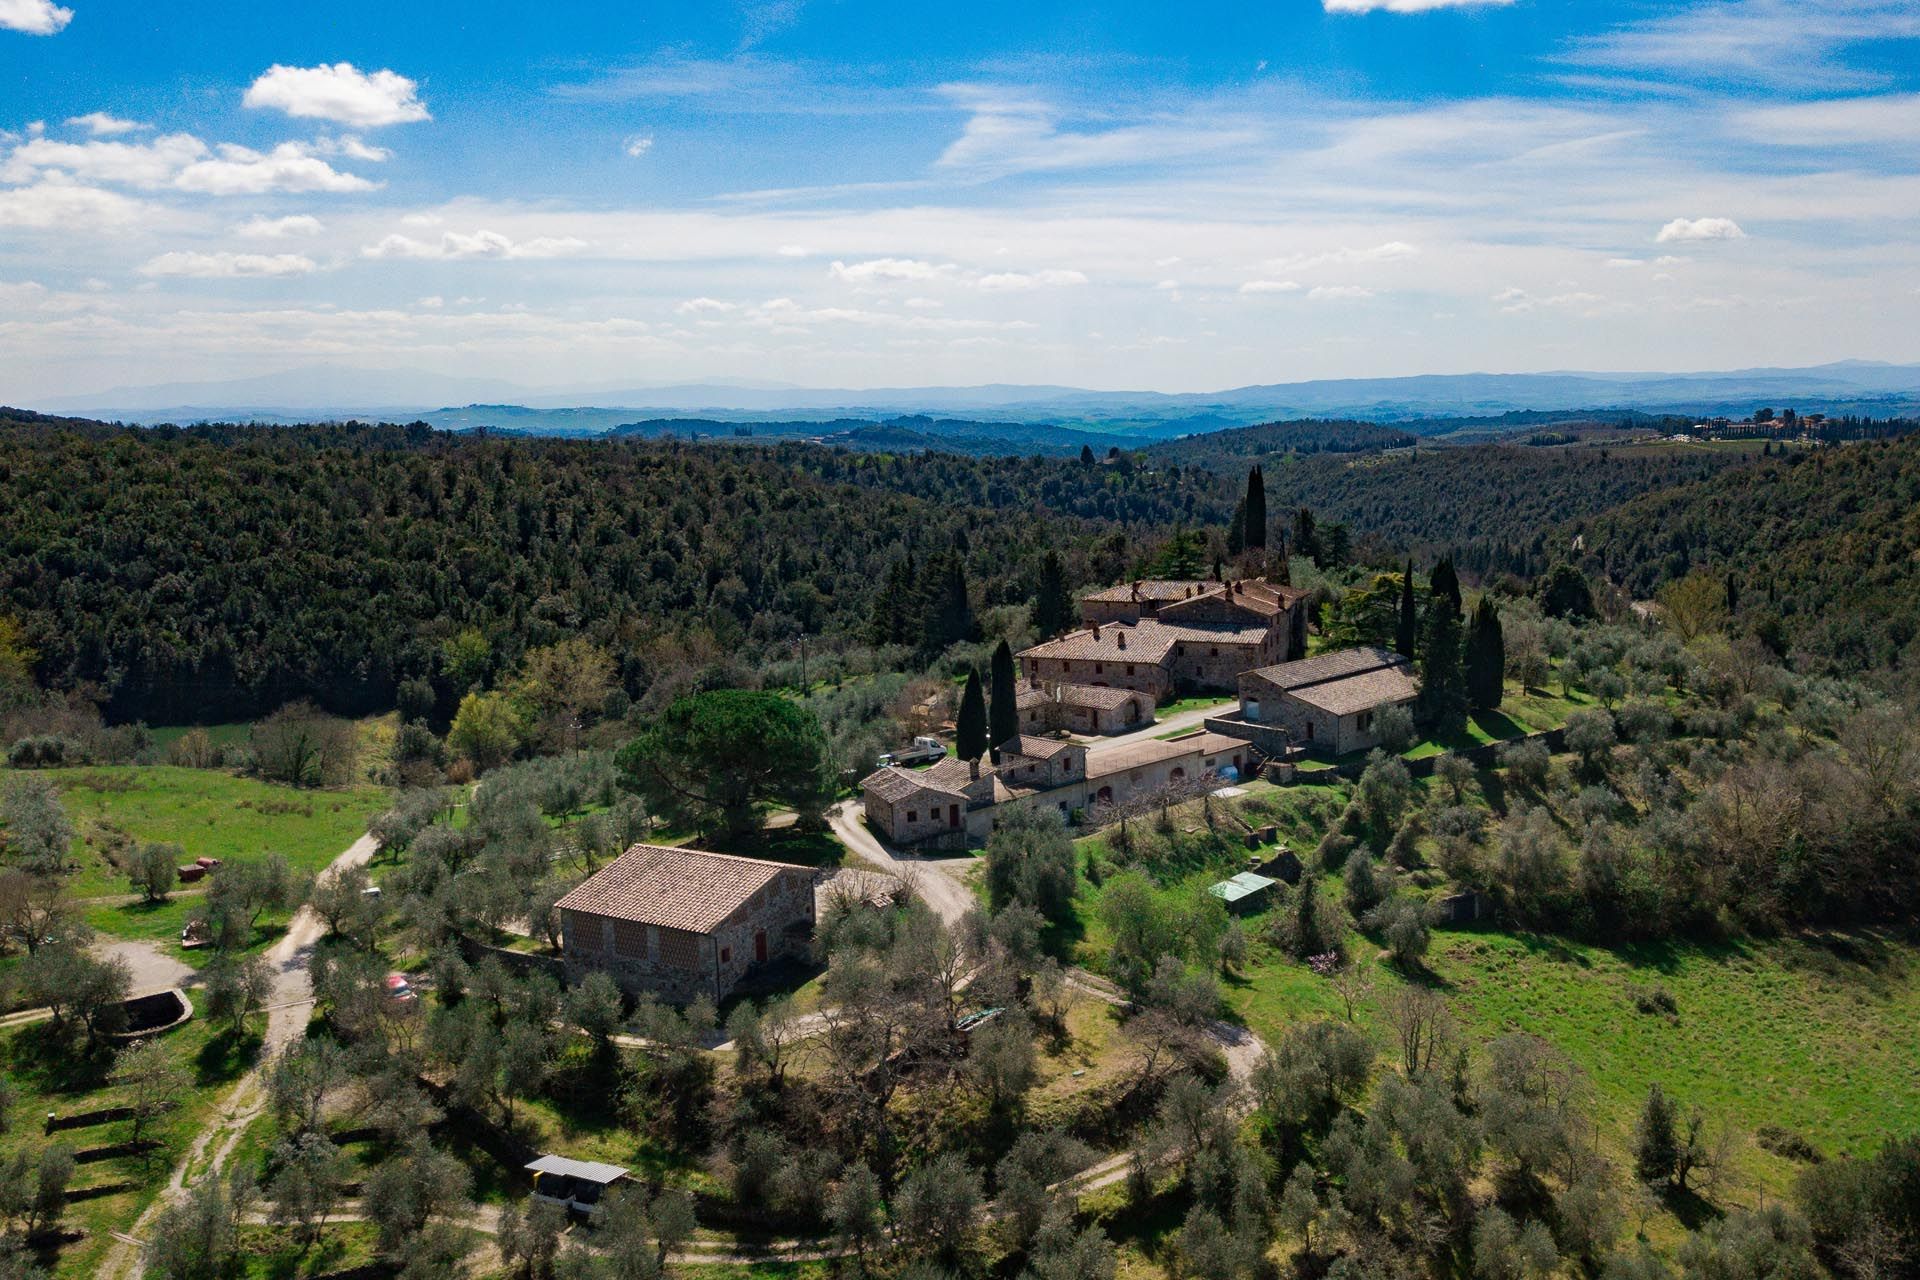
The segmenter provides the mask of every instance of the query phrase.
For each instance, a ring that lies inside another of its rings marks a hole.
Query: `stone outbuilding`
[[[649,993],[678,1004],[703,996],[719,1003],[757,964],[808,957],[815,917],[814,868],[692,849],[637,844],[559,900],[563,957],[570,981],[596,970],[606,972],[629,994]]]
[[[1154,698],[1129,689],[1058,683],[1038,687],[1024,686],[1016,696],[1022,730],[1034,735],[1057,731],[1090,735],[1118,734],[1135,730],[1154,723]]]
[[[1250,671],[1239,677],[1240,719],[1252,730],[1281,730],[1294,745],[1337,756],[1378,746],[1377,716],[1391,706],[1411,707],[1420,692],[1407,657],[1380,647],[1360,647]],[[1209,727],[1226,727],[1210,720]]]

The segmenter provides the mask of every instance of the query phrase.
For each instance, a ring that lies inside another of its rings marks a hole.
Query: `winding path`
[[[217,1111],[174,1168],[165,1189],[126,1233],[116,1233],[116,1243],[96,1274],[103,1280],[140,1276],[144,1270],[137,1243],[140,1234],[165,1207],[183,1194],[189,1181],[218,1173],[264,1106],[263,1068],[283,1046],[304,1036],[314,1005],[310,969],[314,948],[326,932],[325,923],[309,907],[300,908],[285,933],[265,954],[274,982],[264,1042],[255,1066],[242,1077],[219,1103]],[[371,834],[363,836],[332,861],[322,874],[331,875],[370,862],[379,845]]]

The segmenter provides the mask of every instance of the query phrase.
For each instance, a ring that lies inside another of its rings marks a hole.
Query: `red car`
[[[399,972],[392,972],[385,977],[385,985],[388,997],[396,1005],[411,1006],[418,1002],[418,994],[411,987],[405,975]]]

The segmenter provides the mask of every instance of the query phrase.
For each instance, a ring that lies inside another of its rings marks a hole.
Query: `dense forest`
[[[1123,459],[1110,464],[848,454],[795,445],[776,449],[649,442],[502,440],[401,427],[131,429],[14,419],[0,428],[0,502],[11,514],[0,549],[0,611],[21,621],[48,688],[98,687],[113,719],[161,723],[258,715],[287,700],[308,696],[346,714],[390,706],[400,680],[444,676],[446,642],[472,629],[486,641],[485,676],[510,668],[525,649],[580,633],[625,655],[621,681],[638,697],[663,668],[710,656],[788,656],[799,636],[863,631],[875,588],[903,555],[960,549],[979,605],[1031,598],[1045,551],[1059,550],[1076,580],[1125,573],[1129,532],[1226,518],[1229,485],[1206,472],[1145,475]]]
[[[1528,576],[1544,571],[1568,541],[1565,526],[1600,514],[1630,499],[1746,465],[1751,458],[1734,451],[1678,450],[1544,449],[1525,446],[1487,445],[1451,448],[1430,448],[1367,457],[1279,455],[1262,461],[1269,500],[1276,510],[1308,505],[1325,521],[1342,521],[1356,530],[1363,555],[1412,551],[1424,558],[1450,553],[1460,568],[1482,576],[1507,572]]]
[[[1779,616],[1799,664],[1855,672],[1906,664],[1920,626],[1915,557],[1920,553],[1920,438],[1910,436],[1770,459],[1696,484],[1648,494],[1594,520],[1587,532],[1587,549],[1608,574],[1642,596],[1699,568],[1731,583],[1735,612],[1764,609]]]
[[[1420,437],[1399,428],[1352,420],[1298,420],[1269,423],[1190,436],[1155,446],[1149,451],[1156,457],[1181,462],[1217,463],[1224,458],[1260,458],[1279,453],[1355,453],[1413,446]]]

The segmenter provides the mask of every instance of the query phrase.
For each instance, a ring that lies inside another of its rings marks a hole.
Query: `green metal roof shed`
[[[1223,901],[1231,912],[1238,913],[1254,909],[1259,906],[1279,881],[1251,872],[1241,872],[1228,879],[1211,885],[1209,892]]]

